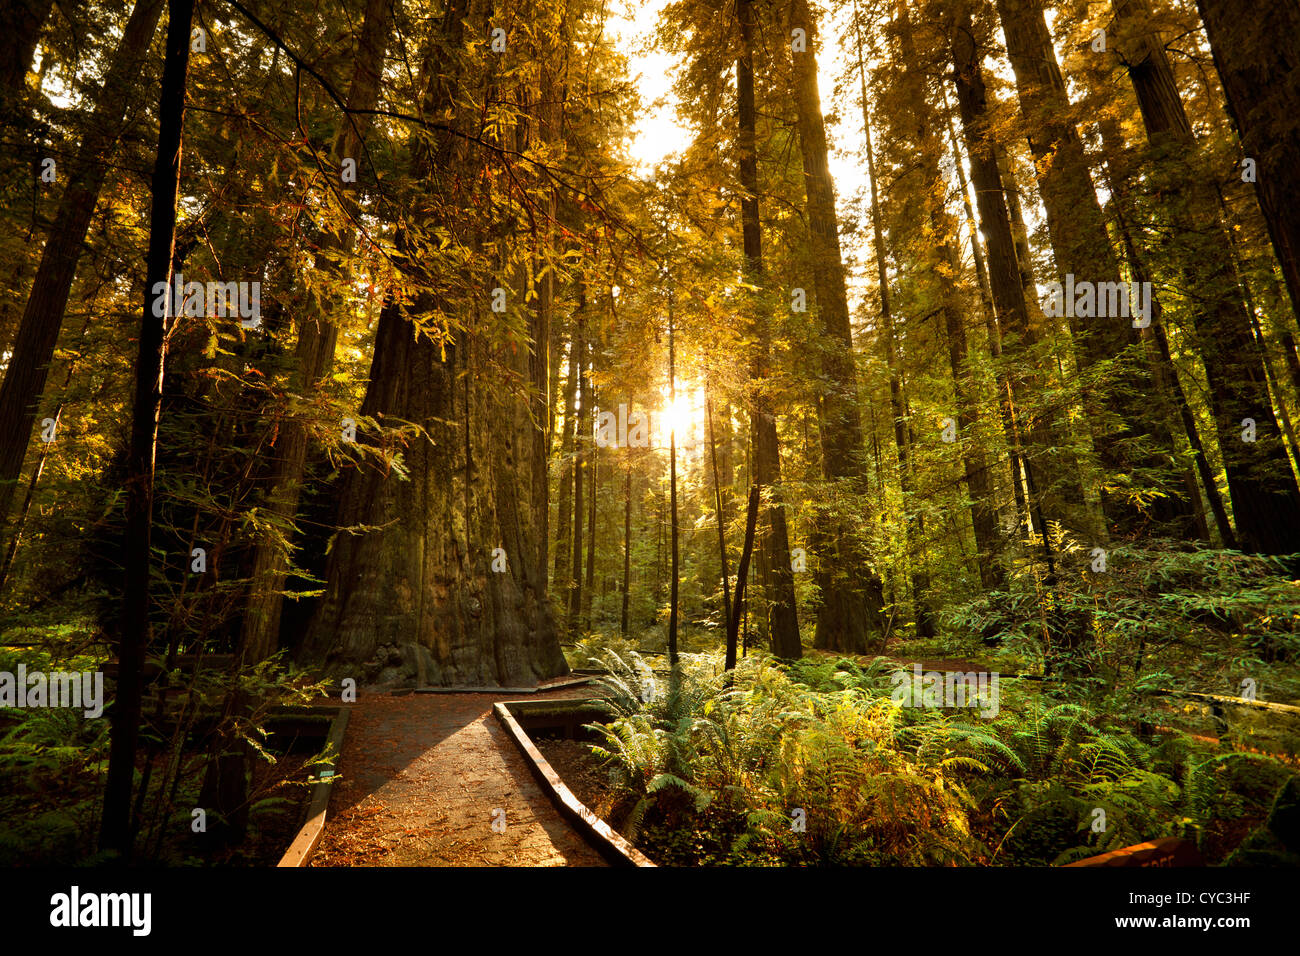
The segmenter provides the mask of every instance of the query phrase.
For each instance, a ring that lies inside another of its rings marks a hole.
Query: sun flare
[[[659,410],[659,426],[666,441],[670,434],[675,436],[678,444],[682,445],[692,442],[700,437],[700,430],[703,426],[703,414],[698,402],[693,401],[693,394],[686,390],[679,388],[675,400],[670,402],[666,396]]]

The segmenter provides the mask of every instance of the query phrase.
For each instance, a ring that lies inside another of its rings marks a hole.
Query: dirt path
[[[604,861],[564,820],[538,785],[515,746],[490,712],[493,701],[522,697],[518,694],[423,694],[361,696],[351,715],[340,762],[341,780],[334,784],[325,831],[312,866],[604,866]],[[590,690],[580,685],[530,696],[548,699],[589,696]]]

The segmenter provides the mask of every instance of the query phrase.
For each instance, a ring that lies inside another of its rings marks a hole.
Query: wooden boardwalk
[[[537,783],[509,736],[491,715],[493,702],[513,698],[511,693],[368,695],[362,694],[351,715],[339,767],[342,778],[333,786],[325,832],[311,866],[606,866],[605,860],[562,817]],[[532,700],[590,696],[590,688],[570,687],[529,695]]]

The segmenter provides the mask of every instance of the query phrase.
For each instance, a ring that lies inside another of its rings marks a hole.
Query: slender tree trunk
[[[943,112],[959,183],[980,294],[990,352],[996,360],[1001,354],[1001,340],[984,253],[980,241],[978,227],[963,163],[963,155],[952,122],[946,89],[943,94]],[[1022,523],[1029,514],[1022,485],[1020,455],[1007,399],[1006,375],[999,368],[995,374],[999,410],[1009,455],[1012,480],[1011,484],[1017,525]]]
[[[768,602],[772,654],[782,658],[798,658],[802,653],[786,519],[782,498],[780,451],[772,399],[764,384],[769,375],[770,349],[769,319],[758,299],[754,299],[757,353],[752,377],[754,381],[750,412],[754,451],[752,483],[760,489],[769,489],[769,499],[763,513],[761,583]],[[742,48],[736,67],[738,100],[742,239],[749,282],[761,287],[764,273],[756,144],[756,112],[753,69],[753,19],[752,0],[736,0]]]
[[[1030,323],[1040,336],[1052,336],[1056,331],[1048,327],[1045,316],[1037,300],[1037,286],[1034,273],[1032,251],[1029,244],[1029,232],[1024,218],[1019,185],[1015,173],[1015,166],[1010,155],[996,142],[991,142],[989,147],[993,153],[1001,179],[1011,225],[1015,253]],[[1071,318],[1065,333],[1072,337],[1075,324]]]
[[[138,0],[127,22],[74,161],[67,166],[67,183],[43,250],[38,270],[12,348],[12,355],[0,389],[0,522],[6,522],[22,467],[89,225],[109,166],[106,159],[118,136],[145,56],[163,10],[163,0]]]
[[[590,465],[590,488],[588,494],[587,537],[587,554],[585,572],[585,584],[582,595],[581,614],[584,630],[591,631],[591,611],[594,594],[594,581],[597,544],[596,540],[599,468],[599,447],[594,444],[589,445]]]
[[[679,530],[677,488],[676,421],[670,430],[670,523],[671,545],[670,610],[668,630],[668,649],[670,665],[674,667],[678,664],[679,580]],[[669,390],[670,407],[675,408],[675,332],[672,293],[670,289],[668,296]]]
[[[627,463],[625,483],[625,498],[624,521],[622,599],[620,633],[625,640],[629,632],[629,618],[631,563],[632,489],[632,467],[630,457]]]
[[[574,471],[573,547],[568,609],[570,640],[574,639],[578,633],[582,591],[583,543],[584,491],[584,475],[590,455],[591,442],[585,424],[592,421],[589,377],[587,371],[587,345],[585,331],[585,313],[581,309],[578,314],[578,326],[573,347],[578,352],[578,398],[580,411],[575,422]]]
[[[13,528],[4,557],[3,566],[0,566],[0,594],[4,591],[18,549],[34,496],[50,451],[50,444],[45,444],[41,449],[29,479],[22,503],[14,519]],[[62,407],[61,405],[53,417],[57,427]]]
[[[730,670],[735,667],[737,638],[741,625],[741,619],[746,607],[745,596],[750,560],[752,554],[759,504],[760,492],[756,485],[751,488],[747,508],[746,528],[740,563],[738,569],[737,586],[733,614],[728,626],[725,669]]]
[[[159,110],[159,137],[152,182],[150,226],[126,481],[126,525],[123,554],[125,573],[121,628],[118,644],[118,678],[113,702],[108,765],[100,838],[100,848],[116,851],[124,860],[132,855],[131,800],[140,721],[145,657],[149,641],[149,584],[154,472],[165,349],[166,313],[172,313],[180,304],[158,310],[156,288],[169,289],[175,236],[193,0],[168,0],[168,25]]]
[[[718,533],[720,568],[724,607],[724,622],[729,622],[731,617],[731,607],[725,529],[725,520],[722,503],[722,488],[719,476],[717,445],[714,432],[714,425],[711,395],[706,395],[706,414],[708,418],[708,432],[715,497],[716,520]]]
[[[561,444],[562,465],[557,510],[555,563],[552,592],[559,595],[562,603],[566,606],[571,570],[570,518],[574,500],[577,452],[575,442],[578,431],[575,406],[580,376],[578,341],[576,335],[569,348],[568,372],[565,387],[563,429]],[[586,305],[582,282],[578,281],[578,321],[582,322],[581,313]]]
[[[0,572],[0,593],[3,593],[10,574],[33,499],[53,443],[43,443],[36,463],[33,468],[22,503],[14,521],[14,526]],[[66,394],[78,365],[77,360],[68,362],[62,385],[62,392]],[[79,347],[84,343],[92,318],[88,313],[77,339]],[[61,403],[54,411],[53,418],[56,430],[56,435],[63,407]]]
[[[953,74],[976,199],[987,244],[989,277],[1001,330],[1015,337],[1016,354],[1034,349],[1038,339],[1031,325],[1003,187],[995,153],[987,139],[987,96],[968,7],[961,3],[952,36]],[[1077,468],[1060,450],[1064,444],[1056,436],[1062,434],[1052,410],[1035,414],[1028,406],[1027,397],[1042,393],[1041,374],[1024,363],[1010,378],[1010,390],[1021,414],[1027,418],[1028,450],[1023,460],[1028,482],[1039,497],[1030,501],[1047,549],[1046,519],[1057,520],[1076,531],[1090,531],[1092,522],[1081,505],[1084,499]],[[1076,503],[1074,508],[1067,507],[1066,501]]]
[[[1009,213],[994,151],[987,137],[987,98],[981,65],[983,57],[971,21],[970,8],[964,0],[957,0],[950,32],[954,82],[981,220],[988,238],[989,275],[1001,327],[1017,338],[1017,354],[1033,348],[1035,343],[1016,257]],[[1082,504],[1084,500],[1076,466],[1070,471],[1069,457],[1052,455],[1063,444],[1056,436],[1064,434],[1051,409],[1043,415],[1026,408],[1026,397],[1041,391],[1041,375],[1027,364],[1010,377],[1010,396],[1027,420],[1029,454],[1023,459],[1028,498],[1039,530],[1046,569],[1043,579],[1049,589],[1055,588],[1058,580],[1057,556],[1050,540],[1049,518],[1086,532],[1093,529],[1085,509],[1067,510],[1066,501]],[[1090,622],[1085,615],[1049,611],[1043,602],[1047,668],[1055,668],[1058,654],[1074,652],[1090,642]]]
[[[1164,326],[1163,305],[1158,295],[1153,295],[1151,324],[1143,333],[1154,345],[1153,368],[1159,392],[1177,419],[1191,450],[1195,472],[1200,478],[1200,490],[1214,515],[1223,547],[1236,549],[1236,541],[1214,473],[1210,466],[1196,422],[1172,359]],[[1116,226],[1122,241],[1132,280],[1140,284],[1151,281],[1151,275],[1133,235],[1130,190],[1132,172],[1119,126],[1113,119],[1104,118],[1099,125],[1106,162],[1106,178]],[[1208,541],[1208,526],[1204,535]]]
[[[853,10],[858,74],[871,192],[872,225],[881,309],[881,325],[884,332],[894,430],[905,519],[904,530],[904,552],[912,566],[912,587],[916,633],[923,637],[934,637],[934,623],[927,602],[929,581],[913,553],[914,529],[915,520],[911,512],[914,502],[915,487],[907,437],[904,404],[885,257],[883,222],[872,141],[866,78],[856,3]],[[877,485],[883,489],[883,480],[878,477]]]
[[[976,543],[978,571],[985,589],[996,589],[1002,585],[1003,576],[1000,563],[1001,543],[993,484],[978,434],[980,429],[979,394],[967,363],[968,356],[965,308],[956,280],[962,269],[956,245],[959,226],[947,208],[946,192],[939,166],[943,150],[939,116],[927,98],[924,78],[919,69],[909,17],[900,17],[899,41],[907,71],[904,79],[909,91],[909,104],[916,119],[913,136],[921,169],[923,213],[933,239],[926,243],[927,270],[937,288],[939,310],[943,316],[956,401],[964,476],[971,499],[971,520]],[[895,425],[897,442],[905,441],[901,419]],[[892,322],[885,320],[886,332],[892,343]],[[869,166],[874,166],[868,144]]]
[[[654,600],[657,607],[662,597],[664,573],[664,505],[662,491],[662,481],[656,492],[656,551]]]

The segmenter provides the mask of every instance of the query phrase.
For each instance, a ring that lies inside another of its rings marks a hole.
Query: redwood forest
[[[1300,0],[2,0],[0,11],[0,864],[100,872],[385,867],[1177,868],[1221,872],[1300,865]],[[77,873],[32,919],[56,927],[130,926],[147,936],[150,910],[118,905]],[[1213,900],[1171,915],[1151,882],[1101,914],[1250,926],[1250,900]]]

